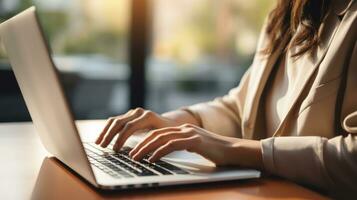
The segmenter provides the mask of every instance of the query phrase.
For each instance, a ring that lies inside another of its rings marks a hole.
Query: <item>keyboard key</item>
[[[135,161],[130,158],[129,153],[133,149],[128,147],[123,147],[122,150],[117,153],[112,150],[113,144],[108,145],[108,148],[103,148],[95,144],[84,143],[86,150],[87,154],[89,158],[90,162],[95,164],[100,163],[104,165],[112,170],[118,174],[125,177],[133,177],[133,175],[140,176],[168,175],[177,174],[188,174],[187,172],[173,165],[163,161],[159,161],[155,163],[150,163],[147,159],[151,155],[147,155],[143,160],[139,162]]]
[[[168,169],[168,170],[177,174],[189,174],[189,173],[169,163],[164,161],[158,160],[160,161],[155,162],[154,164],[166,169]]]
[[[141,163],[158,172],[164,175],[172,175],[173,173],[163,168],[156,165],[145,160],[142,160]]]
[[[156,174],[142,166],[143,165],[138,164],[122,155],[118,154],[114,154],[112,155],[119,159],[128,164],[133,170],[130,172],[132,172],[138,176],[147,176],[158,175]]]
[[[102,162],[102,164],[103,164],[107,167],[119,174],[125,177],[132,177],[134,176],[124,170],[114,165],[109,162]],[[106,172],[108,171],[102,170]]]

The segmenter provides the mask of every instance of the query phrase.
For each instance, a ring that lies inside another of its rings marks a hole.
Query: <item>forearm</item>
[[[178,123],[179,124],[191,124],[202,127],[201,126],[201,124],[190,112],[183,110],[176,110],[168,112],[162,114],[162,116],[170,120],[172,120]]]

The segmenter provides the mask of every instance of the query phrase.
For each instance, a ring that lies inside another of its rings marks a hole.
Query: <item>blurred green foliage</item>
[[[187,66],[184,68],[192,68],[197,59],[208,58],[208,57],[220,60],[219,56],[223,56],[222,60],[230,60],[227,62],[243,65],[247,65],[251,62],[254,52],[249,49],[255,49],[255,42],[251,42],[251,40],[256,41],[258,37],[261,27],[268,12],[273,6],[274,0],[251,0],[248,2],[244,0],[223,0],[219,1],[206,0],[194,5],[190,12],[185,13],[182,17],[186,22],[178,28],[174,27],[176,31],[172,33],[171,40],[167,41],[170,47],[167,51],[169,56],[181,66]],[[243,35],[248,36],[250,41],[245,41],[249,47],[248,50],[242,50],[236,46],[240,41],[236,40]],[[253,43],[253,47],[249,46],[249,42]],[[223,30],[218,29],[226,29],[229,31]]]
[[[48,40],[51,41],[58,36],[66,29],[68,22],[68,17],[65,12],[55,11],[38,10],[39,19],[40,19],[43,30]]]
[[[37,12],[44,32],[53,50],[57,54],[63,54],[67,55],[80,54],[100,54],[122,61],[126,60],[125,48],[127,37],[126,28],[123,29],[110,27],[98,29],[93,28],[90,23],[83,25],[83,30],[75,31],[70,30],[71,20],[77,20],[75,19],[71,19],[68,12],[64,10],[47,10],[37,5]],[[21,0],[15,10],[7,13],[0,16],[0,20],[3,21],[13,16],[27,8],[36,4],[31,0]],[[0,58],[5,58],[5,53],[0,47]],[[86,9],[81,7],[78,9]],[[87,16],[82,16],[80,17],[84,18]]]
[[[124,38],[125,34],[121,32],[117,32],[110,30],[104,30],[100,31],[95,31],[88,33],[89,32],[82,33],[74,37],[70,38],[66,38],[61,51],[65,54],[102,54],[115,59],[120,57],[122,62],[125,58],[121,46],[125,45],[125,41],[118,38]]]

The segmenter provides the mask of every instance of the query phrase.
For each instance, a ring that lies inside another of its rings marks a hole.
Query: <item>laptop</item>
[[[58,76],[58,72],[51,57],[36,11],[35,7],[31,7],[0,25],[0,36],[8,55],[11,65],[37,132],[42,143],[49,153],[59,160],[95,187],[108,190],[165,186],[223,181],[256,178],[260,177],[260,172],[252,169],[228,168],[218,168],[212,163],[196,154],[183,151],[171,154],[154,163],[150,163],[146,158],[138,162],[131,159],[128,155],[131,147],[126,145],[120,152],[114,152],[111,145],[107,148],[102,148],[90,142],[83,142],[81,135],[78,131],[64,92]]]

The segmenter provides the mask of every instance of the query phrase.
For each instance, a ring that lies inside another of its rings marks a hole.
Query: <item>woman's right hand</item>
[[[127,139],[136,132],[141,131],[146,131],[168,127],[180,126],[180,123],[168,118],[162,116],[149,110],[145,110],[141,108],[136,108],[138,109],[131,110],[124,114],[114,117],[109,118],[103,130],[97,139],[96,144],[100,145],[104,148],[108,146],[115,136],[118,134],[118,137],[114,145],[114,150],[119,151],[122,147]]]

